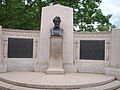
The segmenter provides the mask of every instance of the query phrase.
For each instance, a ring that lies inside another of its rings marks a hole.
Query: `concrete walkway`
[[[47,89],[51,89],[56,88],[61,89],[59,88],[63,89],[65,88],[66,89],[74,89],[90,87],[96,86],[108,83],[113,81],[116,78],[113,76],[109,76],[100,74],[96,74],[82,73],[68,73],[64,75],[46,75],[45,73],[31,72],[10,72],[6,73],[1,73],[0,76],[0,80],[7,83],[11,84],[14,86],[7,86],[7,88],[12,88],[16,87],[14,85],[19,86],[32,88]]]

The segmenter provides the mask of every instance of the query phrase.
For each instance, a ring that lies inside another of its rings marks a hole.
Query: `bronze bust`
[[[58,16],[56,16],[53,20],[54,26],[51,30],[50,28],[50,32],[51,36],[62,36],[63,34],[63,29],[61,28],[60,27],[61,18]]]

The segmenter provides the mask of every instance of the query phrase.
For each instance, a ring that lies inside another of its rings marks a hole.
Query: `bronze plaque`
[[[91,60],[104,60],[105,58],[105,40],[80,40],[80,59]]]
[[[33,58],[33,39],[27,39],[21,38],[23,39],[17,38],[8,38],[8,58]]]

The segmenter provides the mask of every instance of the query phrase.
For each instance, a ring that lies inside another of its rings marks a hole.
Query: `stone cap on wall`
[[[35,33],[39,33],[41,31],[35,30],[29,30],[17,29],[12,29],[2,28],[2,31],[11,32],[28,32]]]
[[[75,30],[74,34],[111,34],[112,32],[113,31],[108,31],[96,32],[90,32],[86,31],[76,32]]]

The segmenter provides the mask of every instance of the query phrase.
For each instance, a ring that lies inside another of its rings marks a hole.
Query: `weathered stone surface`
[[[2,37],[3,39],[2,34],[2,26],[0,26],[0,72],[6,72],[6,65],[4,61],[3,60],[3,42],[1,41],[3,41]]]
[[[80,54],[81,56],[80,51],[80,40],[105,40],[105,53],[104,58],[105,56],[104,61],[109,61],[110,59],[110,51],[111,47],[110,49],[111,40],[110,42],[111,36],[111,32],[74,32],[74,60],[77,61],[82,60],[86,60],[84,59],[80,59]],[[93,60],[95,59],[91,60],[91,62],[96,60]]]
[[[34,63],[33,59],[27,58],[20,58],[22,59],[18,58],[12,58],[14,59],[8,58],[7,61],[7,71],[33,71],[34,67]]]
[[[106,68],[105,73],[105,74],[109,75],[113,75],[116,76],[116,79],[120,80],[120,37],[119,39],[120,34],[120,30],[118,29],[114,29],[116,30],[112,30],[111,37],[111,49],[110,54],[111,58],[110,56],[109,66]]]
[[[120,80],[120,67],[108,67],[110,68],[106,68],[105,73],[107,75],[111,75],[116,77],[116,79]]]
[[[35,63],[34,66],[34,71],[36,72],[40,72],[45,73],[48,67],[48,63],[39,63],[39,61]]]
[[[118,29],[114,29],[116,30],[112,30],[111,37],[111,49],[110,53],[111,53],[110,65],[116,66],[120,66],[120,37],[119,39],[120,35],[120,30]]]
[[[40,57],[40,62],[44,63],[48,63],[49,62],[49,58],[50,44],[50,38],[49,40],[50,34],[50,29],[54,26],[52,21],[55,16],[59,16],[61,19],[61,24],[60,26],[63,30],[64,28],[63,41],[63,62],[66,63],[73,63],[73,9],[68,7],[66,7],[58,4],[56,5],[51,6],[43,7],[42,12],[41,24],[40,39],[40,53],[39,51]]]
[[[77,69],[76,68],[75,63],[65,63],[63,67],[66,73],[77,73]]]
[[[99,86],[87,88],[79,89],[82,90],[118,90],[119,87],[120,89],[120,81],[115,80],[115,81],[109,83]]]
[[[99,74],[82,73],[67,73],[64,75],[46,75],[45,73],[29,72],[9,72],[7,73],[1,73],[0,76],[0,80],[5,82],[7,83],[14,84],[15,87],[18,85],[18,88],[14,88],[16,90],[21,90],[19,87],[22,86],[22,87],[38,89],[48,89],[52,90],[56,89],[63,90],[67,90],[65,89],[69,90],[74,89],[72,90],[78,89],[82,90],[80,89],[90,87],[100,86],[104,84],[111,83],[112,81],[114,82],[115,78],[114,76],[110,76]],[[12,88],[14,87],[7,87],[11,85],[3,83],[0,82],[0,86],[3,85],[3,86],[8,85],[5,87]],[[120,80],[119,82],[115,84],[113,83],[113,87],[114,87],[119,84],[120,84]],[[111,88],[111,86],[110,85],[105,85],[110,87],[107,88]],[[22,90],[25,90],[23,88]],[[105,89],[100,89],[103,90]],[[98,90],[97,88],[96,90]],[[18,78],[19,77],[21,78]]]
[[[2,31],[2,40],[3,38],[2,42],[3,48],[2,47],[3,51],[2,53],[3,57],[3,62],[4,64],[2,65],[5,65],[7,71],[34,71],[34,63],[37,59],[38,61],[38,51],[39,35],[39,31],[35,31],[29,30],[30,31],[26,30],[21,30],[11,29],[7,29],[3,28]],[[33,39],[33,48],[32,46],[33,50],[33,58],[8,58],[8,54],[7,56],[8,50],[8,37],[15,38],[31,39]]]
[[[49,66],[46,73],[49,74],[64,74],[63,65],[63,37],[57,36],[51,36],[50,39],[50,51],[49,58],[50,56],[49,61]]]
[[[110,42],[111,32],[74,32],[74,61],[78,72],[83,72],[98,73],[103,73],[105,72],[105,68],[109,65],[110,59]],[[80,59],[80,49],[81,51],[80,46],[80,40],[105,40],[105,53],[104,58],[105,56],[104,60],[90,60]]]
[[[103,62],[99,61],[88,61],[90,60],[86,61],[87,60],[84,61],[80,61],[76,63],[76,67],[78,72],[82,72],[95,73],[105,73],[105,66],[106,68],[105,63],[103,60]]]

